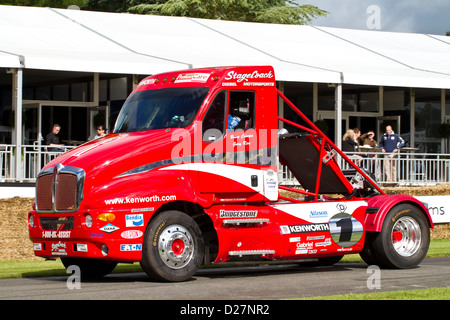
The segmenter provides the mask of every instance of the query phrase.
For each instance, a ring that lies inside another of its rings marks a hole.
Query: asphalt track
[[[309,267],[292,264],[246,267],[232,267],[208,269],[201,269],[191,280],[180,283],[169,283],[151,282],[144,272],[119,274],[111,274],[98,281],[92,282],[79,282],[79,288],[74,287],[75,281],[69,281],[69,276],[8,279],[0,279],[0,300],[157,300],[266,300],[308,297],[352,293],[363,293],[381,291],[392,291],[444,287],[450,286],[450,257],[425,259],[417,268],[401,270],[371,269],[364,263],[341,263],[328,267]]]

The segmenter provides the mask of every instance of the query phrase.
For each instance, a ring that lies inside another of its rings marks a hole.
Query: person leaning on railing
[[[397,134],[395,134],[390,125],[386,126],[386,131],[383,135],[379,143],[379,145],[381,152],[386,153],[385,158],[384,164],[384,168],[386,175],[386,180],[392,182],[396,182],[397,178],[396,165],[393,159],[395,155],[404,144],[404,140]]]

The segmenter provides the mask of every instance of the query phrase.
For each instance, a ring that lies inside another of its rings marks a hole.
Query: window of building
[[[420,152],[433,153],[440,153],[440,139],[438,129],[441,122],[441,90],[437,89],[415,89],[415,146],[419,148]]]

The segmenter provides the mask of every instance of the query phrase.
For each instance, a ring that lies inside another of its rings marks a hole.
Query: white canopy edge
[[[273,65],[278,81],[290,81],[432,88],[450,89],[450,37],[433,35],[356,30],[306,26],[266,24],[172,17],[110,13],[32,7],[0,6],[0,67],[71,71],[136,74],[152,74],[167,71],[201,67],[240,65]],[[23,65],[19,57],[24,57]]]

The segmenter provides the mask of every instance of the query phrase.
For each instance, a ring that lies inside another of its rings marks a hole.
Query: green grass
[[[434,288],[424,289],[410,290],[400,291],[380,292],[357,294],[331,295],[333,296],[322,296],[297,299],[300,300],[450,300],[450,287],[446,287],[442,288]],[[296,298],[291,300],[297,300]]]
[[[67,275],[66,271],[62,264],[59,260],[54,261],[36,260],[19,260],[17,261],[0,261],[0,279],[11,278],[21,278],[47,276],[60,276]],[[436,239],[431,241],[430,247],[428,252],[427,257],[439,257],[450,256],[450,239]],[[142,270],[139,263],[129,264],[121,263],[115,268],[114,273],[131,272],[141,272]],[[362,262],[362,260],[358,254],[344,256],[341,262]]]

